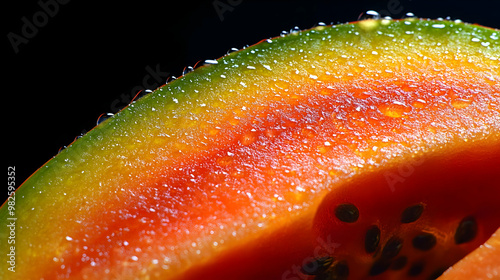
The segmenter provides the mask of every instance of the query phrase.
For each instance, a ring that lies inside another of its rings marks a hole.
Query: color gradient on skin
[[[242,252],[273,242],[280,251],[275,253],[272,248],[256,249],[255,257],[262,251],[267,256],[284,256],[274,264],[282,269],[299,264],[313,248],[312,221],[315,211],[326,194],[361,174],[380,170],[401,160],[447,151],[468,150],[476,144],[497,147],[500,139],[500,31],[457,22],[409,19],[400,21],[374,20],[335,26],[322,26],[262,42],[219,59],[217,64],[204,66],[158,89],[112,117],[64,150],[29,178],[16,193],[18,277],[37,279],[105,279],[135,277],[147,279],[181,279],[184,272],[209,262],[232,248],[241,247]],[[280,243],[280,234],[297,233],[293,245]],[[249,279],[259,278],[264,271],[254,270],[243,273]],[[0,213],[0,219],[5,220],[7,214],[5,204]],[[278,270],[268,277],[281,277],[283,270]],[[5,228],[0,230],[2,238],[8,234]],[[258,262],[250,256],[247,265]]]

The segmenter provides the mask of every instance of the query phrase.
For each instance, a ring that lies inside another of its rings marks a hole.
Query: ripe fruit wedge
[[[488,279],[499,279],[500,275],[500,266],[498,261],[500,258],[500,228],[495,233],[485,244],[478,248],[444,273],[440,280],[465,279],[475,280]]]
[[[373,279],[427,279],[435,277],[486,241],[500,227],[500,103],[500,31],[460,22],[409,19],[405,20],[369,20],[334,26],[322,26],[268,40],[213,61],[141,98],[79,139],[32,175],[15,194],[15,213],[10,217],[7,203],[0,209],[0,221],[15,216],[15,273],[1,269],[1,279]],[[473,271],[479,266],[490,272],[498,271],[499,265],[474,253],[459,263],[461,271]],[[4,242],[11,234],[6,226],[0,228],[2,253],[4,259],[11,246]],[[498,248],[498,241],[483,245]]]

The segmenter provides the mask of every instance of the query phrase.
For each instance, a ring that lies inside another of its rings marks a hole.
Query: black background
[[[492,0],[460,1],[385,0],[377,1],[261,1],[239,0],[182,1],[124,1],[115,5],[76,0],[72,0],[65,4],[59,4],[59,9],[42,24],[26,44],[20,44],[16,54],[7,34],[22,35],[24,17],[33,24],[33,16],[43,10],[38,1],[5,1],[2,15],[6,29],[3,35],[3,68],[5,88],[3,105],[5,130],[2,134],[6,139],[3,143],[8,166],[16,166],[16,183],[20,184],[39,167],[56,154],[61,147],[68,145],[79,135],[92,128],[101,113],[116,112],[117,107],[125,105],[124,101],[130,100],[138,88],[144,85],[143,79],[149,74],[147,68],[180,77],[184,67],[194,65],[198,60],[215,59],[223,55],[231,48],[241,48],[266,38],[278,36],[282,30],[291,30],[295,25],[303,29],[314,27],[319,21],[328,24],[355,21],[362,12],[368,10],[381,11],[395,18],[402,18],[408,12],[413,12],[416,16],[428,18],[449,17],[500,29],[500,1]],[[3,198],[7,195],[7,189],[5,185],[5,191],[0,191]],[[149,85],[157,81],[149,79]]]

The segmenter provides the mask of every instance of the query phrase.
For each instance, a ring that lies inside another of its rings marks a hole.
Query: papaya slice
[[[500,227],[500,178],[497,171],[500,165],[500,30],[455,21],[425,20],[416,19],[392,20],[382,19],[331,26],[323,26],[267,40],[213,61],[155,90],[94,128],[36,171],[13,195],[0,209],[0,219],[15,226],[0,228],[0,239],[13,241],[0,243],[1,252],[15,252],[6,265],[16,270],[0,269],[1,279],[392,279],[433,279],[469,253],[475,251],[449,271],[468,277],[479,271],[499,271],[493,260],[483,260],[485,248],[498,248],[497,237],[481,246]]]
[[[486,243],[475,250],[469,255],[457,263],[451,268],[444,272],[444,273],[440,280],[463,279],[495,279],[499,278],[500,272],[500,267],[498,264],[498,259],[500,259],[500,228],[495,233]]]

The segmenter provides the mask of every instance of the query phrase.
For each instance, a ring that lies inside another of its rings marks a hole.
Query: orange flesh
[[[436,156],[418,160],[407,160],[400,163],[396,168],[364,176],[341,187],[336,194],[331,193],[324,199],[315,216],[315,228],[321,240],[333,239],[338,245],[332,253],[338,260],[345,260],[356,269],[349,274],[350,279],[426,279],[443,271],[487,240],[500,225],[500,207],[497,196],[485,197],[483,193],[495,193],[500,185],[500,178],[494,175],[500,164],[500,148],[496,146],[478,147],[461,153]],[[383,272],[367,277],[377,261],[384,260],[382,249],[391,237],[402,239],[402,248],[397,256],[389,259],[390,268],[383,268]],[[350,224],[339,222],[335,215],[334,206],[350,201],[359,207],[359,218],[356,223]],[[457,244],[454,237],[462,219],[472,216],[479,226],[473,239]],[[366,253],[364,247],[365,234],[370,226],[377,226],[380,230],[380,246],[372,253]],[[411,205],[423,205],[423,212],[415,222],[401,223],[402,211]],[[435,237],[435,244],[423,249],[412,244],[413,240],[422,234]],[[393,186],[390,180],[394,174],[404,179]],[[397,258],[404,259],[403,268],[396,268]],[[484,206],[478,206],[476,201],[481,201]]]
[[[500,137],[500,91],[499,48],[498,31],[456,23],[415,21],[399,22],[368,21],[338,27],[324,27],[257,45],[220,59],[218,64],[201,68],[157,90],[95,129],[48,163],[30,178],[17,193],[19,225],[17,238],[24,241],[19,244],[18,277],[37,275],[46,279],[105,279],[134,277],[154,279],[256,279],[304,278],[299,267],[313,255],[323,228],[328,228],[331,222],[318,222],[327,197],[340,197],[342,188],[368,177],[386,192],[393,192],[403,201],[412,198],[398,185],[388,184],[385,177],[375,176],[396,170],[399,163],[422,157],[426,162],[414,171],[429,170],[433,158],[450,154],[467,153],[477,155],[477,165],[471,166],[485,179],[484,190],[463,211],[477,211],[489,224],[481,224],[481,233],[473,245],[477,248],[500,224],[485,213],[483,207],[492,207],[499,194],[497,174]],[[431,213],[445,229],[436,230],[451,235],[454,219],[467,214],[454,212],[441,217],[438,210]],[[433,195],[415,176],[403,177],[405,185],[413,182],[412,190],[424,189],[422,194]],[[429,201],[435,202],[455,191],[451,185],[440,189]],[[363,258],[353,255],[349,262],[360,262],[365,272],[368,266]],[[462,184],[460,198],[470,196],[471,186]],[[391,208],[382,213],[381,221],[397,210]],[[343,248],[334,253],[349,258]],[[487,158],[484,148],[491,152],[493,158]],[[472,246],[459,252],[462,257]],[[397,227],[387,221],[389,230]],[[0,216],[5,218],[5,204]]]
[[[490,239],[483,245],[482,245],[466,257],[457,263],[451,268],[446,271],[439,279],[442,280],[469,280],[492,279],[500,279],[500,267],[499,263],[500,255],[500,229],[498,229]]]

